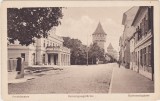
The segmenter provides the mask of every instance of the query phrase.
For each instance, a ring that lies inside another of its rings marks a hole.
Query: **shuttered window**
[[[24,62],[25,60],[25,53],[21,53],[21,57],[24,58]]]
[[[151,66],[151,45],[149,45],[148,48],[148,65]]]
[[[143,49],[144,51],[143,55],[144,53],[144,65],[146,65],[146,54],[147,56],[146,52],[146,48]]]
[[[148,67],[149,62],[148,64],[149,61],[148,56],[148,47],[146,47],[146,64]]]
[[[140,53],[140,63],[142,67],[143,64],[143,53],[141,48]]]

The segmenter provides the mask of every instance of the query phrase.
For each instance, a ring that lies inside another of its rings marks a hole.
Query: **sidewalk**
[[[110,87],[110,93],[153,93],[154,91],[154,82],[145,77],[141,75],[136,72],[129,69],[126,69],[123,67],[120,68],[116,67],[113,70],[112,79]]]
[[[30,79],[35,79],[37,77],[33,76],[35,77],[31,76],[25,76],[24,78],[16,79],[10,79],[9,78],[8,83],[21,83],[25,82]]]
[[[8,72],[8,83],[22,83],[27,81],[28,80],[34,79],[38,77],[40,76],[38,75],[45,75],[47,71],[54,70],[64,70],[60,67],[58,66],[52,67],[54,66],[33,66],[31,67],[25,68],[24,73],[24,78],[16,79],[17,73],[16,71],[12,72]]]

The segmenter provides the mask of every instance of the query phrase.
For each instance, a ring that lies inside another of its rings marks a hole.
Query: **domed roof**
[[[93,34],[93,35],[97,34],[101,34],[106,35],[106,34],[103,29],[101,24],[100,21],[94,33]]]

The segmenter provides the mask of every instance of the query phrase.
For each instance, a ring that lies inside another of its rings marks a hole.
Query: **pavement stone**
[[[125,68],[121,66],[121,68],[118,67],[118,64],[117,67],[114,68],[113,71],[111,84],[110,89],[110,93],[154,93],[154,81],[151,80],[138,73],[134,71],[129,69],[125,69]]]
[[[114,64],[109,64],[91,65],[88,66],[84,65],[79,66],[75,65],[66,67],[63,67],[63,70],[53,70],[44,72],[43,71],[44,75],[38,75],[40,76],[36,78],[31,80],[27,80],[27,82],[18,83],[14,83],[8,84],[8,93],[11,94],[59,94],[78,93],[108,93],[110,85],[111,77],[113,68],[116,64],[112,63]]]

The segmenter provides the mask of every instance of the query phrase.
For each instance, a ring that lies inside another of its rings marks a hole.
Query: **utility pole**
[[[88,45],[88,33],[87,36],[87,67],[88,65],[88,50],[89,52]]]
[[[152,5],[151,8],[147,8],[150,10],[150,15],[149,13],[150,18],[150,22],[148,23],[151,23],[151,31],[152,35],[151,42],[152,43],[151,46],[151,60],[152,74],[152,81],[154,81],[154,21],[153,16],[154,12],[152,11],[154,11]]]
[[[88,45],[87,47],[87,67],[88,65]]]

